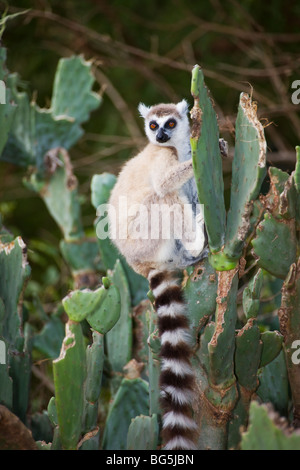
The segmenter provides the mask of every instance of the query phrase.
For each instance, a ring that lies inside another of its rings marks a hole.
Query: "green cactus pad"
[[[104,287],[100,287],[94,291],[89,289],[75,290],[69,293],[62,301],[63,306],[66,312],[70,319],[74,321],[79,322],[85,319],[87,315],[92,314],[95,310],[103,301],[107,293],[106,289]]]
[[[248,423],[249,407],[250,403],[249,402],[250,396],[246,389],[241,388],[238,384],[239,397],[231,416],[228,427],[228,439],[227,448],[233,450],[239,450],[239,446],[241,438],[241,429],[245,429]]]
[[[13,100],[17,104],[17,108],[14,114],[13,125],[9,134],[7,142],[1,154],[1,159],[21,166],[27,166],[30,164],[35,164],[34,151],[33,131],[34,113],[30,104],[28,95],[24,92],[18,92],[17,89],[18,78],[16,74],[7,77],[6,85],[11,91]]]
[[[140,415],[147,415],[149,408],[149,399],[148,384],[143,380],[139,378],[133,379],[128,379],[123,379],[110,409],[106,422],[103,439],[103,449],[108,450],[123,450],[127,448],[127,433],[132,419]]]
[[[57,410],[56,408],[55,397],[52,397],[49,401],[47,409],[48,415],[49,418],[53,426],[57,426],[58,424]]]
[[[55,400],[57,412],[57,419],[62,447],[67,450],[75,450],[82,430],[82,423],[84,399],[84,383],[86,375],[86,365],[84,341],[81,325],[70,320],[66,325],[66,335],[64,340],[59,358],[53,361],[53,371],[55,390]]]
[[[248,390],[254,392],[258,385],[257,374],[261,358],[262,347],[263,347],[259,328],[255,319],[251,318],[243,328],[237,333],[236,338],[235,363],[235,373],[240,385]]]
[[[197,341],[197,335],[208,319],[215,311],[216,307],[217,285],[217,275],[207,258],[199,264],[195,266],[195,268],[188,278],[184,288],[184,294],[188,311],[188,316],[191,330],[194,334],[194,340]]]
[[[82,423],[83,431],[86,435],[81,439],[82,444],[78,446],[80,450],[91,450],[99,448],[98,410],[99,406],[98,402],[101,390],[104,361],[104,336],[96,331],[92,331],[92,343],[86,348],[86,358],[87,372],[84,387],[84,410]]]
[[[54,169],[49,175],[40,193],[50,213],[60,228],[64,236],[65,240],[76,240],[84,238],[84,233],[81,218],[81,209],[78,195],[77,184],[77,178],[73,175],[72,167],[68,153],[62,149],[48,152],[48,159],[49,165],[54,165]]]
[[[86,355],[87,363],[87,376],[85,386],[85,398],[89,403],[94,403],[98,400],[101,389],[102,375],[103,371],[104,357],[104,340],[103,335],[97,332],[98,331],[93,331],[92,334],[93,339],[92,344],[87,347]]]
[[[275,167],[269,167],[268,172],[270,180],[270,190],[268,196],[268,200],[270,196],[270,199],[269,204],[272,208],[272,212],[273,211],[274,199],[277,199],[284,189],[284,187],[290,175],[279,168]]]
[[[148,371],[149,379],[149,411],[151,415],[155,413],[159,415],[161,413],[160,404],[160,389],[159,385],[160,369],[160,361],[149,347]]]
[[[52,443],[50,442],[51,443],[46,443],[43,441],[36,441],[37,450],[52,450]]]
[[[283,341],[283,337],[280,332],[276,331],[266,331],[261,334],[261,338],[263,346],[260,364],[259,367],[263,367],[273,361],[278,355],[282,349]]]
[[[81,123],[87,121],[92,111],[99,107],[101,100],[100,96],[92,91],[93,84],[95,80],[91,72],[92,66],[92,62],[85,61],[82,56],[74,56],[67,58],[63,58],[59,60],[55,76],[52,95],[51,110],[54,116],[67,116],[72,117],[74,121]]]
[[[11,242],[5,243],[0,242],[0,273],[1,277],[0,288],[0,294],[2,309],[4,303],[5,309],[2,313],[2,334],[10,344],[15,345],[16,337],[20,337],[21,333],[22,318],[20,316],[18,312],[18,304],[25,282],[29,276],[30,272],[30,268],[27,262],[26,246],[21,237],[18,237]]]
[[[271,214],[267,213],[264,215],[264,219],[258,226],[256,232],[256,237],[252,240],[253,252],[254,256],[258,259],[258,265],[266,270],[273,275],[284,280],[288,273],[291,264],[295,262],[296,258],[296,239],[295,226],[293,221],[275,219]]]
[[[256,393],[262,402],[267,403],[272,403],[276,411],[277,411],[283,416],[287,416],[290,405],[290,390],[286,363],[283,350],[281,351],[274,360],[259,369],[258,376],[259,382],[259,386]]]
[[[157,415],[154,414],[153,416],[138,416],[132,420],[128,430],[127,441],[127,450],[156,450],[158,442],[159,430]]]
[[[7,52],[6,48],[2,47],[0,47],[0,79],[3,80],[4,80],[7,72],[6,67],[6,62]]]
[[[262,288],[263,278],[263,273],[260,268],[250,281],[248,286],[244,289],[243,294],[243,308],[245,315],[247,319],[257,317],[259,311],[260,303],[260,293]]]
[[[253,202],[258,196],[263,180],[266,174],[266,144],[263,127],[259,121],[256,114],[256,106],[252,103],[251,99],[246,93],[242,93],[240,97],[239,109],[236,124],[235,153],[232,168],[232,178],[230,207],[227,218],[226,237],[224,252],[229,258],[239,258],[242,254],[243,247],[250,228],[250,218],[252,210]]]
[[[113,269],[117,259],[122,257],[121,256],[118,251],[109,238],[101,238],[98,231],[99,227],[98,225],[101,220],[104,220],[105,225],[104,229],[108,232],[108,221],[106,212],[100,213],[100,206],[107,203],[109,198],[110,192],[116,182],[116,178],[114,175],[107,173],[98,175],[94,175],[91,182],[91,201],[93,206],[96,210],[97,219],[95,225],[96,233],[98,237],[98,241],[101,258],[106,269]]]
[[[50,110],[39,108],[36,104],[33,110],[34,128],[33,130],[35,138],[34,153],[35,162],[39,175],[43,174],[45,169],[44,162],[44,156],[50,149],[59,148],[64,148],[68,150],[82,137],[83,131],[77,123],[71,118],[67,116],[54,116]]]
[[[294,175],[295,187],[297,191],[297,193],[300,193],[300,146],[296,146],[295,148],[296,152],[296,163]]]
[[[44,175],[44,156],[50,149],[62,147],[68,150],[78,141],[83,134],[83,130],[80,125],[87,120],[91,112],[99,106],[101,102],[100,96],[91,91],[94,79],[91,73],[91,63],[84,61],[82,57],[76,56],[59,61],[55,77],[52,100],[50,109],[41,109],[34,103],[30,103],[28,95],[17,90],[18,80],[17,75],[8,75],[7,80],[7,86],[11,89],[12,97],[17,106],[12,122],[11,130],[7,144],[4,149],[1,159],[25,166],[32,165],[36,167],[39,176]]]
[[[94,208],[96,209],[102,204],[106,204],[109,199],[110,193],[115,184],[117,179],[115,175],[108,173],[99,174],[93,175],[91,182],[91,201]]]
[[[7,363],[1,365],[2,370],[1,375],[1,391],[3,394],[3,400],[7,405],[12,404],[12,410],[25,424],[28,405],[31,370],[31,353],[32,343],[28,340],[32,334],[31,329],[27,323],[24,323],[21,306],[22,306],[21,300],[24,287],[30,273],[30,268],[27,262],[27,248],[21,237],[18,237],[7,243],[0,242],[0,310],[1,322],[0,335],[5,343],[5,350]]]
[[[278,218],[283,218],[290,219],[295,217],[296,209],[296,194],[297,194],[294,183],[294,176],[287,173],[275,167],[270,167],[268,172],[270,180],[270,189],[265,199],[265,204],[269,211],[271,211],[273,216],[275,216]]]
[[[204,79],[203,72],[197,64],[193,69],[192,74],[191,94],[194,98],[194,106],[191,111],[192,125],[190,143],[191,141],[192,156],[195,179],[197,187],[199,200],[200,204],[204,204],[204,215],[210,250],[218,252],[224,244],[225,222],[226,216],[224,200],[224,187],[222,171],[222,161],[219,146],[219,133],[216,114],[213,107],[209,93],[204,83]]]
[[[38,351],[44,355],[45,357],[54,359],[58,357],[64,336],[64,325],[60,317],[56,314],[52,314],[51,316],[47,317],[47,320],[40,332],[34,335],[33,340],[33,347],[34,351]]]
[[[279,416],[268,406],[264,405],[260,405],[256,402],[252,402],[250,408],[250,424],[246,432],[242,434],[241,450],[300,450],[300,434],[297,432],[292,432],[286,429],[287,427],[280,422]]]
[[[115,285],[110,285],[110,287],[105,291],[105,295],[103,299],[100,303],[94,310],[86,316],[86,319],[92,328],[99,333],[104,334],[108,333],[111,329],[115,327],[118,322],[120,318],[121,310],[121,298],[119,290]]]
[[[296,202],[295,214],[296,222],[296,226],[298,231],[300,228],[300,146],[296,146],[296,163],[295,170],[292,174],[293,179],[294,183],[294,187],[296,192],[296,198],[295,196]]]
[[[114,327],[110,330],[106,336],[106,339],[108,355],[109,360],[114,370],[117,371],[122,372],[124,367],[131,358],[132,346],[132,325],[131,302],[131,298],[127,279],[124,270],[120,261],[118,260],[115,265],[114,270],[110,276],[111,281],[119,290],[121,302],[121,307],[120,318]]]
[[[103,267],[100,259],[98,243],[95,238],[84,238],[82,239],[69,241],[61,240],[60,245],[60,249],[65,260],[68,265],[69,265],[73,272],[81,272],[87,270],[100,271]]]
[[[71,118],[64,116],[54,117],[49,109],[40,109],[36,104],[29,103],[29,98],[26,93],[17,91],[12,89],[14,100],[17,105],[17,109],[15,113],[10,134],[6,145],[0,158],[15,164],[27,167],[31,165],[35,166],[39,175],[43,174],[44,170],[44,156],[50,149],[61,147],[68,149],[76,143],[83,134],[82,129]],[[16,77],[11,77],[10,82],[12,86],[16,86]]]

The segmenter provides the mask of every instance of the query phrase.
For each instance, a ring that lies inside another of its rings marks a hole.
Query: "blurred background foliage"
[[[138,103],[142,101],[149,105],[160,102],[179,101],[184,97],[192,104],[189,87],[191,69],[196,62],[203,68],[207,86],[211,91],[219,120],[221,136],[229,142],[230,156],[224,161],[225,191],[230,188],[231,157],[233,153],[234,127],[240,91],[250,92],[258,105],[258,116],[264,125],[268,147],[267,163],[292,172],[295,164],[295,146],[299,145],[300,127],[300,106],[292,103],[292,82],[300,78],[300,4],[297,0],[264,2],[246,0],[242,2],[213,0],[205,2],[186,0],[145,1],[129,0],[95,0],[77,1],[17,0],[9,3],[0,1],[1,13],[8,7],[7,14],[24,13],[7,22],[1,43],[7,48],[7,67],[21,76],[23,89],[42,107],[49,107],[56,66],[60,58],[82,53],[86,60],[93,59],[96,82],[95,90],[103,96],[103,102],[84,126],[85,135],[70,152],[82,199],[83,222],[87,232],[92,229],[95,213],[90,201],[90,184],[92,176],[107,171],[116,175],[123,162],[135,153],[145,142],[142,121],[137,112]],[[15,236],[21,235],[27,245],[32,274],[25,293],[25,304],[32,317],[32,322],[37,329],[43,325],[43,316],[55,310],[71,285],[70,274],[59,250],[60,232],[40,197],[23,186],[24,169],[0,161],[0,210],[6,226]],[[36,390],[36,409],[44,408],[54,391],[48,383],[49,393],[45,397]],[[275,299],[274,308],[278,308],[277,303],[280,287],[276,286],[266,293],[266,298]],[[35,370],[39,386],[45,389],[43,370],[41,366]]]

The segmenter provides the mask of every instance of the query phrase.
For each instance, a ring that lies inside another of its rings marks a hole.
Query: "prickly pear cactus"
[[[60,60],[56,71],[50,109],[41,109],[18,89],[19,78],[5,69],[6,50],[0,48],[0,79],[5,79],[7,100],[0,110],[0,159],[31,169],[23,183],[39,194],[62,233],[60,249],[72,275],[72,287],[58,306],[68,317],[64,325],[54,311],[38,335],[33,333],[22,313],[22,296],[30,272],[22,237],[13,238],[0,222],[0,345],[4,346],[0,368],[0,398],[1,414],[7,421],[0,437],[0,448],[78,449],[85,450],[109,449],[154,450],[161,448],[159,395],[160,343],[157,333],[157,318],[147,280],[135,274],[107,239],[97,238],[97,225],[106,218],[99,208],[107,202],[116,177],[107,173],[93,176],[91,183],[91,205],[97,210],[93,237],[86,237],[82,220],[77,181],[68,151],[83,134],[82,125],[102,101],[93,91],[92,63],[78,56]],[[226,214],[218,122],[201,68],[194,66],[191,92],[193,97],[191,144],[194,171],[199,200],[203,205],[209,245],[209,258],[182,272],[182,285],[191,326],[197,396],[194,412],[199,426],[198,449],[299,449],[300,403],[299,365],[293,360],[294,344],[300,337],[299,310],[300,148],[296,148],[297,166],[291,175],[271,166],[268,170],[269,191],[262,196],[261,187],[266,175],[266,144],[263,128],[257,117],[255,105],[247,94],[241,93],[236,123],[230,204]],[[27,421],[31,372],[31,352],[38,349],[52,364],[54,391],[44,415]],[[264,297],[277,296],[277,316],[271,324],[265,317]],[[34,438],[29,427],[37,422],[40,430],[45,424],[50,439]],[[271,402],[284,419],[276,417],[269,407],[255,403],[254,398],[265,404]],[[24,433],[24,441],[18,445],[15,438],[19,431]],[[279,282],[282,287],[280,295],[272,289]],[[61,354],[56,354],[58,341]]]
[[[54,81],[51,104],[50,109],[41,109],[35,103],[31,104],[28,95],[24,92],[18,92],[18,77],[14,74],[7,74],[7,87],[10,91],[12,100],[17,104],[7,143],[1,155],[1,159],[27,167],[31,165],[35,167],[39,177],[45,173],[45,156],[49,150],[56,148],[62,148],[69,150],[79,139],[83,134],[82,124],[88,119],[91,112],[98,107],[101,101],[100,96],[91,91],[94,80],[91,70],[92,63],[85,61],[82,57],[74,56],[67,59],[60,59]]]
[[[57,434],[59,434],[59,443],[63,449],[77,449],[83,445],[85,449],[99,448],[99,440],[97,420],[98,414],[98,400],[100,395],[104,362],[104,336],[113,328],[120,318],[121,305],[119,290],[110,279],[104,278],[102,287],[95,290],[85,289],[72,291],[63,300],[63,306],[69,318],[66,328],[66,333],[60,355],[53,363],[55,394],[55,401],[57,417]],[[92,342],[85,352],[84,337],[81,324],[83,320],[87,321],[91,328],[92,334]]]
[[[92,111],[99,107],[101,100],[100,96],[91,90],[95,79],[92,73],[92,63],[85,61],[81,56],[75,56],[59,61],[54,81],[51,104],[48,109],[41,109],[34,103],[30,103],[30,99],[27,93],[18,91],[18,77],[14,74],[6,74],[6,80],[8,97],[15,103],[15,109],[6,111],[11,115],[10,131],[0,159],[19,165],[31,170],[24,180],[24,184],[34,191],[40,194],[50,213],[62,231],[61,251],[72,272],[75,286],[94,287],[99,281],[98,272],[103,268],[99,263],[99,252],[96,238],[87,238],[84,233],[81,217],[81,210],[77,186],[77,179],[73,172],[68,150],[78,141],[83,134],[82,124],[88,119]],[[9,102],[7,106],[13,107]]]
[[[294,407],[294,426],[298,418],[299,402],[296,366],[291,362],[291,344],[300,334],[298,322],[292,319],[297,317],[297,218],[299,203],[297,190],[298,174],[298,161],[295,172],[291,176],[275,168],[269,168],[270,190],[266,196],[259,195],[266,173],[266,145],[263,128],[256,115],[256,107],[246,93],[241,94],[236,126],[230,206],[225,223],[225,210],[223,192],[221,156],[217,146],[219,137],[213,106],[205,86],[201,69],[196,65],[192,74],[192,93],[195,102],[191,114],[193,122],[191,139],[194,169],[198,189],[199,201],[205,206],[204,214],[210,250],[209,260],[214,272],[217,286],[214,296],[216,306],[207,317],[205,312],[209,304],[209,295],[200,301],[198,309],[194,302],[194,314],[199,318],[200,334],[198,340],[199,348],[196,354],[195,364],[199,390],[199,401],[196,405],[200,429],[199,448],[206,449],[236,448],[241,441],[240,426],[247,427],[251,400],[259,386],[259,377],[264,377],[264,399],[267,400],[267,374],[263,373],[265,368],[275,360],[284,347]],[[282,291],[282,305],[279,311],[280,331],[261,331],[258,317],[261,310],[261,293],[266,279],[264,271],[285,280]],[[242,301],[239,301],[238,285],[244,286]],[[209,283],[205,275],[205,266],[200,266],[204,271],[200,284]],[[244,274],[250,263],[250,278]],[[187,298],[192,299],[191,292],[187,289]],[[273,255],[280,251],[280,259]],[[238,317],[238,308],[243,314]]]
[[[1,403],[7,406],[26,424],[26,414],[29,397],[29,391],[31,360],[30,355],[31,351],[28,339],[30,332],[25,324],[23,324],[21,297],[27,280],[30,273],[30,269],[27,262],[26,247],[21,237],[2,242],[2,235],[0,238],[0,271],[1,275],[0,292],[0,302],[1,320],[0,335],[3,355],[1,363]]]

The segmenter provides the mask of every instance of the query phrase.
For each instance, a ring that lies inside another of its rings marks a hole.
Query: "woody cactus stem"
[[[237,371],[243,362],[244,348],[248,349],[248,334],[254,335],[260,345],[260,335],[254,319],[249,320],[246,329],[240,331],[240,337],[236,338],[237,296],[239,274],[239,261],[242,256],[247,237],[251,229],[251,216],[254,201],[258,196],[265,175],[266,159],[266,146],[263,129],[256,115],[256,107],[247,94],[242,93],[240,97],[239,110],[236,123],[236,133],[235,152],[232,170],[232,182],[230,206],[226,225],[226,216],[223,190],[222,163],[219,145],[219,135],[216,115],[203,79],[203,74],[199,66],[195,66],[192,73],[192,84],[191,91],[194,98],[194,107],[191,113],[193,123],[191,137],[192,158],[199,200],[204,206],[204,217],[208,236],[210,265],[215,269],[218,280],[215,317],[215,322],[208,325],[204,334],[200,336],[201,352],[199,357],[204,369],[206,378],[199,377],[199,387],[202,404],[199,404],[202,414],[199,418],[200,428],[199,448],[226,449],[228,444],[228,425],[239,398],[241,386],[249,387],[249,398],[257,385],[256,374],[260,359],[259,353],[253,363],[253,383],[249,384],[243,380],[243,374],[238,375],[242,383],[237,382]]]
[[[227,449],[228,424],[237,399],[236,379],[234,373],[235,329],[237,314],[236,298],[238,283],[238,268],[232,270],[218,273],[218,289],[216,315],[216,319],[213,334],[208,346],[208,367],[207,371],[208,385],[204,392],[204,402],[202,406],[202,410],[204,417],[205,428],[201,426],[201,433],[200,448],[209,448],[215,450]]]
[[[300,428],[300,383],[299,364],[295,352],[295,348],[299,347],[300,317],[300,258],[298,262],[291,265],[290,270],[282,288],[282,301],[278,314],[280,322],[280,329],[284,339],[284,348],[288,374],[291,389],[293,404],[293,426],[296,428]]]

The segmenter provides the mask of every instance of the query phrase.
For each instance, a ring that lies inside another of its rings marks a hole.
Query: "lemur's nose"
[[[165,133],[163,129],[159,129],[159,130],[156,135],[156,139],[159,143],[163,143],[169,140],[169,136]]]

